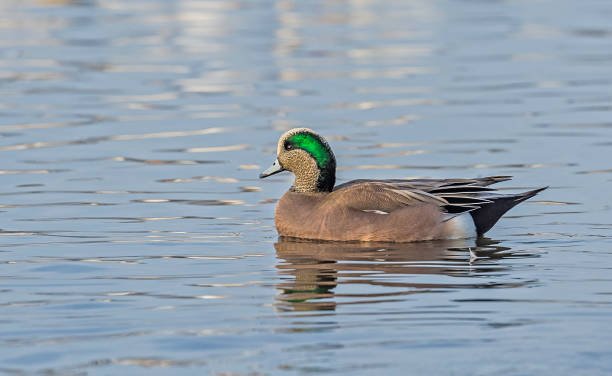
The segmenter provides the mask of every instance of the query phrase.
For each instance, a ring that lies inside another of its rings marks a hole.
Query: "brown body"
[[[347,206],[341,196],[333,193],[301,193],[289,191],[280,198],[275,211],[275,223],[279,235],[299,238],[344,241],[410,242],[414,241],[452,238],[455,230],[449,221],[444,221],[445,217],[439,206],[431,204],[423,204],[404,207],[386,214],[378,213],[374,211],[365,211]]]

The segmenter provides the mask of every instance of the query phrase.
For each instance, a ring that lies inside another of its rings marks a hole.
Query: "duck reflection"
[[[510,267],[501,265],[495,259],[517,256],[522,257],[535,256],[524,252],[514,254],[510,248],[499,245],[498,241],[485,238],[474,240],[459,240],[400,244],[396,243],[348,243],[312,241],[280,237],[274,246],[279,260],[277,268],[283,282],[276,286],[281,292],[276,301],[276,308],[280,310],[307,311],[334,310],[338,304],[349,304],[387,302],[399,299],[406,295],[428,292],[441,292],[457,288],[476,288],[511,287],[525,284],[527,282],[491,283],[490,279],[469,278],[506,271]],[[342,292],[334,292],[342,284]]]

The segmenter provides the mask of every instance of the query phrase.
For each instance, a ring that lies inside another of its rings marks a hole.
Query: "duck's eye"
[[[285,145],[285,149],[288,150],[292,150],[294,147],[294,145],[290,143],[286,143]]]

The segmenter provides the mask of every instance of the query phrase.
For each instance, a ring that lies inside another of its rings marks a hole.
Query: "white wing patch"
[[[384,211],[378,210],[361,210],[364,212],[372,213],[382,215],[388,215],[389,213]]]

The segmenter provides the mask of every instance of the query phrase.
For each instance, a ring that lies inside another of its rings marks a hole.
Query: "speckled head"
[[[261,174],[261,178],[286,170],[293,172],[295,176],[295,182],[291,189],[297,192],[331,192],[335,183],[335,175],[336,163],[334,154],[326,140],[315,132],[307,128],[295,128],[284,133],[279,139],[277,149],[277,159],[272,166]]]

